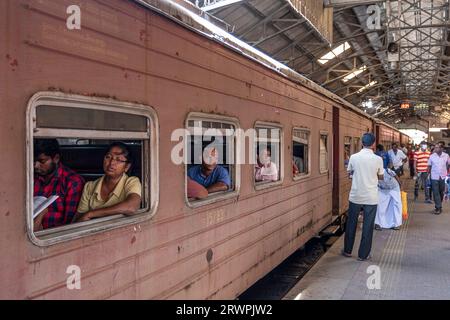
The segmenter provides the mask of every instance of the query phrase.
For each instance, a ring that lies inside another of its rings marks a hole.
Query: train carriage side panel
[[[395,140],[394,130],[391,128],[382,123],[378,123],[379,129],[379,143],[383,145],[384,146],[386,151],[390,150],[392,144]]]
[[[393,142],[395,142],[399,144],[399,148],[400,146],[401,140],[400,136],[400,132],[395,130],[391,129],[393,132]]]
[[[401,141],[401,143],[405,145],[406,146],[408,145],[410,141],[409,136],[403,133],[400,133]]]
[[[79,1],[83,14],[83,29],[74,31],[66,28],[66,2],[46,1],[1,1],[0,37],[7,38],[0,51],[9,63],[0,65],[0,77],[7,77],[0,100],[4,112],[0,120],[0,138],[7,151],[0,156],[5,168],[0,189],[2,201],[0,210],[2,287],[1,298],[65,299],[122,298],[233,298],[278,264],[331,221],[331,171],[332,157],[331,102],[324,98],[227,49],[129,1]],[[13,169],[25,164],[25,116],[28,100],[37,92],[55,89],[68,93],[72,92],[88,96],[114,97],[115,101],[135,101],[153,107],[159,119],[160,190],[158,211],[152,220],[45,247],[39,247],[31,243],[26,234],[25,213],[26,171]],[[184,128],[187,113],[194,111],[238,118],[243,129],[253,128],[256,120],[282,124],[284,133],[284,181],[280,186],[255,192],[252,181],[254,166],[243,164],[239,197],[193,209],[186,207],[184,184],[185,167],[172,164],[170,156],[174,145],[170,140],[173,129]],[[298,181],[292,181],[292,154],[290,149],[293,126],[309,128],[311,132],[311,175]],[[328,173],[319,174],[319,146],[320,132],[328,133]],[[81,266],[82,290],[67,290],[67,270],[70,265]]]
[[[24,100],[17,85],[20,78],[25,76],[21,71],[25,56],[20,49],[20,35],[23,28],[17,23],[13,23],[19,15],[20,9],[13,1],[0,1],[0,54],[2,61],[0,65],[0,144],[2,148],[0,155],[0,160],[4,169],[0,179],[0,253],[2,257],[0,261],[0,298],[24,297],[26,292],[27,268],[26,261],[28,260],[26,244],[28,240],[25,235],[23,206],[24,202],[25,172],[20,165],[25,162],[23,153],[25,137],[23,108],[18,107]]]

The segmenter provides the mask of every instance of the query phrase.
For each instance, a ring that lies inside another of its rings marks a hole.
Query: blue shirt
[[[380,156],[383,160],[383,166],[385,169],[388,168],[390,160],[389,155],[386,151],[378,151],[377,150],[376,155]]]
[[[231,181],[230,176],[228,172],[223,166],[217,165],[216,167],[208,177],[204,176],[201,170],[202,166],[198,165],[193,167],[188,170],[188,176],[193,180],[200,184],[204,187],[207,188],[212,185],[219,182],[224,182],[229,188],[231,185]]]

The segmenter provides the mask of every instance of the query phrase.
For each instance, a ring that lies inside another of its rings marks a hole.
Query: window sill
[[[233,190],[235,191],[220,192],[213,194],[215,195],[209,196],[205,199],[191,201],[186,197],[185,201],[187,206],[192,209],[195,209],[204,206],[212,204],[225,200],[234,199],[232,198],[237,198],[239,194],[237,190]]]
[[[304,180],[310,177],[311,175],[311,173],[306,173],[308,174],[301,174],[293,176],[293,181],[299,181]]]
[[[143,212],[139,212],[132,216],[126,216],[121,214],[92,220],[85,222],[67,225],[56,228],[29,233],[30,239],[34,244],[41,247],[48,246],[63,242],[81,238],[87,236],[122,227],[144,222],[152,218],[154,216],[148,211]],[[156,212],[153,208],[152,213]]]
[[[282,185],[283,183],[282,179],[277,181],[269,182],[254,182],[254,189],[257,191],[271,188]]]

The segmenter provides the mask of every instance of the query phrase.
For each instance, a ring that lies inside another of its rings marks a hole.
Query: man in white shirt
[[[434,149],[434,153],[430,157],[428,161],[428,174],[431,175],[431,184],[435,206],[435,214],[439,214],[442,213],[442,201],[444,193],[445,187],[445,177],[446,179],[450,161],[449,155],[443,151],[442,145],[439,142]]]
[[[372,147],[375,142],[375,136],[371,133],[365,133],[362,137],[361,141],[364,148],[359,152],[351,156],[348,165],[347,170],[352,180],[352,185],[349,197],[349,204],[348,217],[346,226],[343,255],[347,257],[351,257],[356,234],[359,212],[360,214],[361,208],[364,212],[363,226],[360,247],[359,245],[358,260],[363,261],[369,259],[371,250],[373,233],[378,201],[378,181],[383,179],[383,175],[384,171],[382,158],[374,154]]]
[[[262,181],[268,182],[275,181],[279,180],[278,175],[278,170],[276,164],[271,161],[271,150],[268,148],[266,148],[261,151],[259,156],[257,159],[257,164],[255,167],[255,181],[259,182]]]
[[[398,144],[394,142],[392,145],[392,149],[388,151],[388,154],[393,167],[396,174],[399,176],[403,175],[403,164],[407,162],[407,157],[405,153],[402,150],[398,149]]]

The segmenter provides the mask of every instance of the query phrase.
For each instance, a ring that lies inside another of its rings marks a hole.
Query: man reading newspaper
[[[56,139],[35,139],[34,144],[34,197],[42,196],[48,198],[52,196],[59,196],[44,211],[34,218],[34,231],[61,226],[71,222],[76,212],[77,206],[81,196],[84,184],[84,181],[82,177],[63,165],[60,160],[60,154],[59,145]]]

